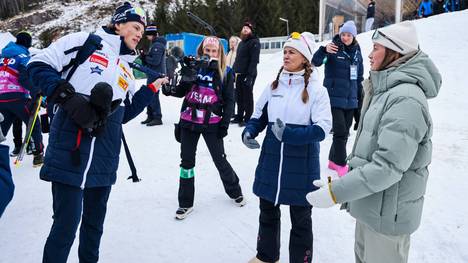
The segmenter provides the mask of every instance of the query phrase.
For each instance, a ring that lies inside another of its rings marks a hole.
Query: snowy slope
[[[228,158],[239,176],[248,204],[241,208],[235,207],[224,193],[221,182],[204,143],[200,141],[197,154],[195,211],[185,221],[175,221],[173,217],[177,206],[179,146],[173,138],[173,123],[177,121],[180,99],[162,97],[163,116],[164,126],[148,128],[138,123],[145,118],[144,113],[124,127],[142,182],[135,184],[125,180],[130,173],[123,153],[117,182],[110,197],[104,235],[101,244],[101,262],[245,262],[255,254],[258,225],[258,200],[251,191],[259,151],[246,149],[239,139],[242,129],[232,125],[225,144]],[[464,203],[468,186],[465,169],[468,165],[468,106],[466,102],[468,95],[468,81],[467,70],[468,52],[460,51],[468,42],[468,36],[463,28],[468,22],[468,10],[416,21],[422,49],[434,60],[443,76],[443,85],[438,97],[429,102],[434,123],[433,154],[422,224],[419,230],[413,235],[409,262],[468,262],[468,206]],[[50,183],[39,180],[38,170],[31,168],[31,157],[27,157],[22,166],[13,169],[16,186],[15,196],[0,222],[0,262],[39,262],[42,254],[42,249],[52,222]],[[353,262],[354,219],[336,207],[328,210],[313,209],[314,246],[314,262]],[[255,91],[257,97],[268,82],[274,79],[281,64],[281,53],[262,56]],[[288,262],[289,210],[283,207],[281,262]],[[322,174],[333,174],[325,167],[331,140],[329,136],[321,145]],[[370,33],[358,36],[364,55],[368,55],[371,48]],[[71,252],[69,262],[77,262],[77,240]],[[350,149],[354,139],[353,133],[348,145]]]

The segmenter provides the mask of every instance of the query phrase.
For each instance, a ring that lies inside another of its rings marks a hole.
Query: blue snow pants
[[[99,247],[103,229],[104,220],[107,208],[107,203],[112,186],[81,189],[78,187],[52,182],[53,210],[53,224],[44,248],[43,259],[43,263],[66,263],[71,248],[75,238],[75,234],[81,219],[78,254],[80,263],[85,263],[98,262],[99,256]]]

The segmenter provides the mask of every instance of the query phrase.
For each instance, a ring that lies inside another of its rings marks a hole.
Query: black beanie
[[[30,34],[28,32],[22,31],[16,35],[16,44],[21,45],[29,49],[31,47],[32,43],[32,38]]]
[[[111,23],[114,24],[125,23],[131,21],[138,22],[146,26],[146,15],[144,11],[144,10],[139,7],[133,7],[129,2],[125,2],[125,3],[117,8],[113,16],[112,15]]]

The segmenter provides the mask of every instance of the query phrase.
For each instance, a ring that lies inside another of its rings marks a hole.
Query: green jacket
[[[378,232],[389,235],[411,234],[419,227],[421,217],[427,180],[429,175],[428,166],[431,162],[432,148],[431,138],[433,126],[428,106],[427,99],[436,97],[441,85],[441,76],[430,58],[424,52],[420,51],[411,57],[403,58],[404,62],[383,71],[372,71],[370,75],[371,87],[367,87],[363,105],[361,118],[354,146],[348,160],[351,171],[344,177],[332,182],[332,190],[338,203],[347,203],[346,207],[352,216],[368,225]]]

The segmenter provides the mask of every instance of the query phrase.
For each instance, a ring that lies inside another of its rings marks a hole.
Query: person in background
[[[433,8],[434,14],[435,15],[441,14],[445,12],[445,6],[444,8],[445,2],[445,0],[435,0],[433,4]]]
[[[421,18],[423,18],[431,16],[433,13],[433,7],[432,0],[423,0],[420,4],[419,8],[418,9],[418,16]]]
[[[92,35],[86,32],[80,32],[69,34],[61,38],[32,58],[28,66],[28,72],[32,80],[58,109],[51,124],[45,161],[40,173],[40,179],[51,182],[53,217],[53,223],[44,248],[42,263],[58,262],[66,263],[73,244],[78,226],[80,226],[78,257],[80,262],[99,262],[99,250],[111,187],[116,181],[117,172],[121,151],[122,125],[134,118],[149,104],[154,94],[168,79],[160,78],[138,90],[129,63],[136,59],[136,47],[143,35],[146,22],[145,11],[126,2],[115,10],[110,24],[99,29]],[[77,56],[77,52],[68,52],[76,47],[93,48],[84,44],[92,36],[100,38],[100,49],[96,49],[69,77],[69,71],[63,73],[63,68]]]
[[[228,134],[229,122],[234,110],[233,81],[234,77],[231,69],[227,67],[222,43],[216,36],[206,36],[198,48],[196,56],[210,56],[208,65],[197,67],[184,66],[181,70],[181,79],[178,85],[169,91],[163,90],[164,94],[177,97],[184,98],[179,122],[176,126],[176,140],[180,142],[181,154],[180,174],[178,196],[179,207],[176,212],[175,218],[181,220],[187,217],[193,210],[195,190],[195,160],[198,142],[202,135],[222,181],[226,193],[232,200],[234,204],[241,207],[246,203],[239,183],[239,179],[226,157],[223,139]]]
[[[166,74],[166,45],[167,41],[164,37],[160,37],[158,33],[158,28],[153,24],[146,26],[145,33],[147,39],[151,41],[151,46],[149,50],[146,55],[142,57],[143,63],[150,68],[155,71],[159,73]],[[147,108],[147,119],[141,122],[141,124],[145,124],[147,126],[151,126],[162,125],[162,119],[161,106],[159,96],[159,90],[155,94],[151,103]],[[148,85],[156,80],[154,76],[148,76],[147,83]]]
[[[356,39],[357,32],[356,27],[353,21],[348,21],[341,26],[339,33],[334,37],[332,42],[322,47],[314,54],[312,62],[317,67],[325,63],[325,76],[323,85],[327,88],[331,103],[333,119],[333,141],[330,149],[328,165],[329,169],[335,170],[339,176],[343,176],[348,170],[346,163],[347,151],[346,147],[350,129],[355,111],[359,110],[360,101],[362,97],[362,84],[364,67],[360,47]]]
[[[6,207],[13,197],[14,191],[14,186],[11,173],[10,166],[10,161],[8,155],[9,147],[1,143],[6,140],[1,130],[0,131],[0,219]],[[3,122],[4,118],[0,112],[0,123]]]
[[[369,0],[367,11],[366,19],[365,30],[366,32],[372,30],[373,25],[375,17],[375,6],[376,4],[374,0]]]
[[[3,134],[7,134],[12,124],[19,118],[27,125],[31,116],[34,114],[34,108],[39,96],[40,90],[30,81],[26,68],[27,64],[30,59],[29,49],[32,43],[32,36],[27,32],[22,31],[16,35],[16,42],[10,42],[2,51],[2,56],[0,59],[0,111],[5,118],[1,125]],[[44,147],[42,141],[39,118],[38,117],[32,131],[32,138],[35,144],[33,154],[33,166],[37,167],[42,165],[44,160],[43,155]],[[12,155],[18,154],[22,144],[22,139],[18,131],[22,126],[16,128],[14,139],[15,148]]]
[[[231,36],[229,40],[229,51],[226,57],[226,62],[228,67],[233,68],[234,63],[236,58],[238,45],[241,41],[241,39],[239,37],[235,36]],[[236,77],[234,80],[234,88],[236,85]],[[236,119],[237,119],[237,115],[234,115],[233,118]],[[235,100],[237,103],[237,99],[235,95]],[[236,93],[237,92],[233,93],[236,94]]]
[[[241,37],[242,41],[238,44],[237,52],[233,68],[236,75],[236,89],[237,113],[231,123],[236,123],[240,126],[244,126],[249,120],[253,112],[254,101],[253,96],[253,89],[257,73],[257,64],[259,63],[260,49],[260,42],[258,38],[254,33],[254,26],[250,21],[245,22],[241,32]]]
[[[330,130],[332,122],[330,102],[326,89],[320,83],[318,73],[311,64],[311,61],[315,43],[313,34],[306,32],[300,33],[294,32],[286,42],[283,49],[283,64],[275,80],[266,86],[256,105],[255,112],[242,133],[243,142],[248,148],[253,149],[261,147],[255,139],[259,133],[266,129],[266,134],[263,142],[258,165],[255,172],[254,192],[260,199],[260,205],[259,228],[257,242],[257,255],[249,263],[278,262],[280,249],[280,233],[281,219],[280,204],[289,206],[292,227],[289,242],[289,262],[311,262],[313,253],[312,208],[305,199],[306,193],[318,189],[312,185],[313,181],[320,178],[319,142],[323,140]]]
[[[428,167],[431,162],[433,125],[427,100],[437,96],[442,82],[440,73],[434,63],[419,47],[416,29],[412,22],[407,21],[376,30],[372,37],[373,49],[369,56],[371,69],[369,82],[365,83],[365,93],[361,118],[353,149],[349,157],[350,172],[345,176],[335,180],[320,180],[313,183],[321,189],[306,195],[307,199],[313,207],[328,208],[339,202],[356,220],[354,253],[357,263],[378,263],[382,262],[403,263],[408,262],[408,258],[411,234],[415,232],[420,225],[427,182],[429,175]]]
[[[236,58],[238,45],[241,41],[241,39],[239,37],[235,36],[231,36],[229,40],[229,51],[226,57],[226,64],[232,69]]]

